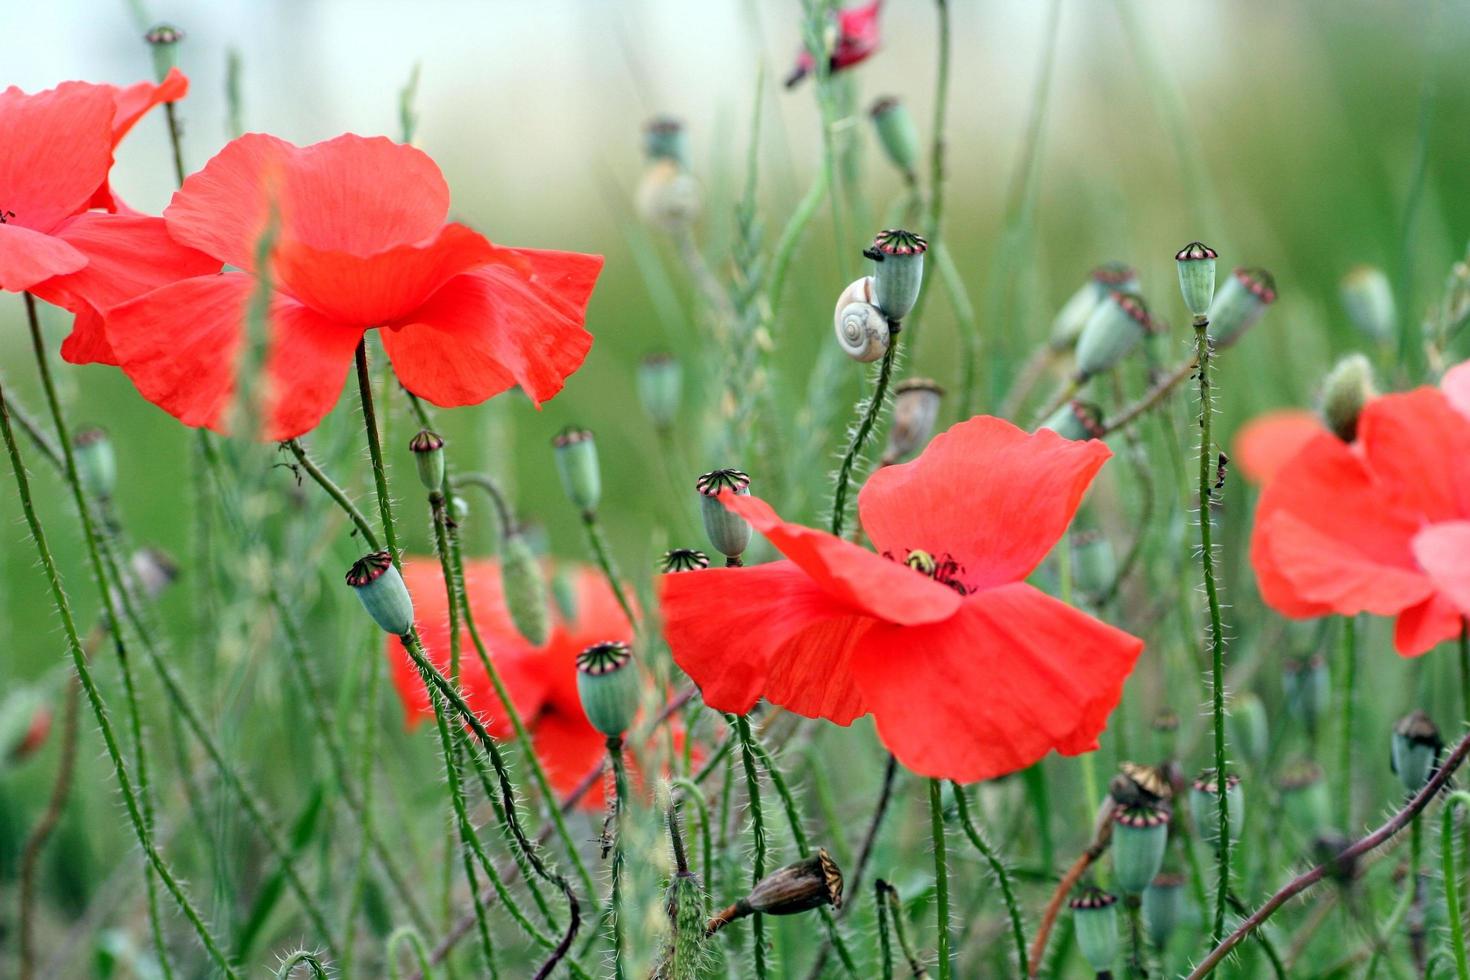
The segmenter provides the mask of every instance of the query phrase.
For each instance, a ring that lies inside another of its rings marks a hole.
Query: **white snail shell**
[[[838,311],[835,323],[835,330],[838,341],[847,355],[860,362],[873,362],[883,357],[888,348],[890,340],[890,327],[888,321],[877,307],[867,302],[857,301],[848,303]]]
[[[841,312],[851,303],[860,302],[876,305],[875,298],[875,281],[873,276],[869,275],[855,280],[846,287],[838,297],[834,310],[834,316],[840,316]]]

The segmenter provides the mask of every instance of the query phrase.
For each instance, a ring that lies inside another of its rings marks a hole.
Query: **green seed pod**
[[[1138,894],[1143,892],[1161,869],[1168,839],[1170,813],[1166,807],[1142,805],[1116,807],[1113,816],[1112,852],[1116,886],[1125,893]]]
[[[1068,440],[1081,441],[1103,437],[1103,417],[1100,407],[1093,403],[1075,399],[1059,407],[1039,428],[1050,429]]]
[[[916,169],[919,153],[919,134],[913,119],[905,106],[897,97],[882,97],[873,103],[870,113],[880,144],[890,162],[902,173],[907,181],[913,183],[917,180]]]
[[[424,488],[432,493],[442,493],[445,476],[444,440],[434,432],[423,428],[410,441],[409,448],[413,453],[419,479]]]
[[[99,427],[89,427],[78,430],[73,437],[74,460],[78,478],[86,495],[94,500],[103,501],[110,500],[116,487],[117,471],[115,450],[107,432]]]
[[[1277,295],[1273,276],[1265,270],[1256,268],[1237,268],[1216,293],[1209,314],[1209,336],[1216,349],[1223,349],[1231,345],[1261,318],[1268,306],[1275,301]]]
[[[538,561],[529,543],[521,533],[511,533],[503,539],[501,547],[501,574],[504,599],[512,621],[519,633],[535,647],[541,647],[547,642],[550,628],[547,589]]]
[[[687,137],[683,124],[679,119],[667,116],[662,116],[649,120],[644,129],[644,149],[646,158],[650,160],[670,160],[682,167],[687,166]]]
[[[1378,394],[1374,380],[1372,364],[1366,356],[1359,352],[1341,358],[1324,379],[1321,398],[1321,414],[1328,429],[1346,443],[1356,440],[1358,420],[1365,405]]]
[[[1190,808],[1197,836],[1204,842],[1213,845],[1218,842],[1219,836],[1217,801],[1219,792],[1218,784],[1213,770],[1206,770],[1194,780],[1190,794]],[[1228,774],[1226,780],[1226,799],[1229,821],[1229,831],[1232,844],[1239,838],[1243,816],[1243,793],[1238,775]]]
[[[1110,973],[1119,951],[1119,936],[1115,896],[1091,886],[1081,894],[1068,902],[1074,918],[1074,929],[1080,951],[1096,974]]]
[[[553,440],[557,468],[566,497],[585,514],[594,513],[600,500],[601,486],[599,465],[595,441],[591,431],[567,425]]]
[[[1217,252],[1197,240],[1184,247],[1175,256],[1181,292],[1186,307],[1194,317],[1206,316],[1210,308],[1215,288]]]
[[[1149,312],[1142,299],[1136,295],[1113,291],[1095,308],[1083,329],[1076,346],[1076,376],[1079,381],[1084,381],[1111,368],[1124,358],[1146,338],[1152,328]]]
[[[1063,306],[1054,320],[1049,344],[1054,351],[1070,350],[1075,345],[1090,316],[1098,305],[1110,292],[1137,293],[1140,288],[1136,270],[1123,262],[1106,262],[1094,268],[1086,281]]]
[[[1309,759],[1302,758],[1288,762],[1276,780],[1287,822],[1301,837],[1309,839],[1322,830],[1330,821],[1330,803],[1328,787],[1324,779],[1321,767]]]
[[[1071,535],[1073,566],[1073,580],[1078,589],[1087,596],[1100,596],[1113,586],[1117,572],[1116,555],[1111,542],[1101,531],[1095,529],[1075,532]]]
[[[887,444],[881,460],[887,466],[901,461],[923,447],[933,434],[944,390],[933,380],[925,378],[908,378],[894,386],[894,404]]]
[[[0,704],[0,771],[8,763],[26,757],[40,747],[49,732],[51,713],[42,694],[33,686],[14,687]]]
[[[697,550],[680,548],[665,552],[660,561],[660,569],[664,574],[696,570],[702,570],[709,567],[709,558],[705,553]]]
[[[1157,875],[1145,890],[1142,897],[1142,912],[1150,941],[1155,948],[1163,949],[1176,928],[1184,921],[1187,911],[1187,898],[1184,878],[1178,874],[1162,873]]]
[[[570,569],[558,567],[551,580],[552,595],[558,611],[564,623],[576,623],[578,610],[578,593],[576,577]]]
[[[672,354],[658,353],[645,357],[640,363],[636,377],[637,394],[644,411],[657,430],[664,431],[671,429],[678,415],[682,398],[682,366]]]
[[[1400,720],[1394,727],[1391,743],[1391,767],[1408,794],[1415,794],[1428,782],[1437,767],[1438,759],[1444,748],[1444,743],[1432,719],[1423,710],[1415,710]]]
[[[706,931],[712,934],[731,922],[753,913],[776,915],[790,915],[826,906],[842,909],[844,880],[841,871],[826,849],[819,849],[816,854],[781,868],[759,881],[748,895],[712,917]]]
[[[1288,658],[1283,665],[1283,689],[1286,708],[1303,726],[1309,733],[1315,731],[1330,709],[1332,695],[1330,670],[1326,661],[1320,654],[1305,658]]]
[[[1398,320],[1393,290],[1386,274],[1379,267],[1360,265],[1350,269],[1340,282],[1340,298],[1349,318],[1357,328],[1374,341],[1385,343],[1393,339],[1398,330]]]
[[[922,284],[924,257],[927,247],[926,239],[916,234],[904,230],[890,229],[879,232],[864,254],[876,264],[873,275],[875,304],[889,322],[895,324],[908,314],[916,303]]]
[[[406,586],[388,551],[379,551],[363,557],[353,564],[346,576],[346,583],[353,588],[368,613],[379,626],[388,633],[399,636],[408,634],[413,625],[413,606]]]
[[[182,31],[168,24],[158,24],[144,35],[144,39],[149,44],[157,82],[161,82],[177,64],[177,46],[185,36]]]
[[[1240,747],[1243,755],[1255,771],[1264,765],[1270,748],[1268,717],[1262,700],[1253,693],[1244,693],[1233,700],[1228,719],[1233,743]]]
[[[576,658],[578,691],[584,713],[594,728],[609,738],[620,737],[633,723],[639,706],[640,686],[637,669],[634,665],[632,652],[627,644],[619,642],[603,642],[584,649]]]
[[[748,495],[750,478],[745,472],[735,469],[720,469],[701,475],[696,482],[696,490],[701,495],[702,515],[707,534],[714,549],[725,556],[727,565],[739,565],[741,556],[748,546],[752,535],[752,528],[746,520],[725,507],[720,498],[722,492],[728,491],[737,495]]]

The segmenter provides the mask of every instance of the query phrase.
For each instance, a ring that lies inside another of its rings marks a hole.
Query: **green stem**
[[[888,921],[888,912],[884,889],[887,883],[881,879],[877,879],[874,886],[877,923],[880,945],[880,964],[882,980],[893,980],[892,953]]]
[[[687,778],[676,778],[671,782],[671,786],[683,791],[684,799],[694,803],[699,820],[702,862],[700,872],[707,883],[712,882],[713,868],[713,839],[710,828],[710,818],[708,805],[703,793],[695,782]]]
[[[625,980],[625,911],[622,897],[625,860],[624,813],[629,798],[622,737],[613,735],[607,739],[609,761],[614,779],[614,795],[611,805],[612,819],[610,829],[612,849],[610,907],[611,929],[613,948],[613,980]]]
[[[326,474],[309,454],[297,438],[282,443],[295,457],[299,466],[322,488],[352,522],[368,547],[375,552],[380,548],[377,536],[365,517],[343,490]]]
[[[753,847],[751,883],[756,884],[765,876],[767,843],[760,788],[755,756],[754,741],[747,715],[730,715],[726,718],[736,730],[740,745],[750,810]],[[755,974],[758,980],[765,980],[768,975],[765,950],[764,915],[755,912],[752,916],[752,948]]]
[[[290,980],[299,966],[307,966],[310,970],[310,975],[317,980],[330,980],[330,975],[317,955],[305,950],[298,950],[287,956],[281,963],[274,975],[279,980]]]
[[[401,564],[392,510],[372,391],[372,381],[367,358],[365,335],[355,349],[355,361],[360,400],[383,533],[392,562],[401,572]]]
[[[1459,638],[1458,649],[1458,656],[1460,672],[1461,696],[1462,710],[1470,717],[1470,617],[1464,617],[1462,621],[1462,626]]]
[[[1343,617],[1342,630],[1343,683],[1340,694],[1341,716],[1341,738],[1339,748],[1339,769],[1340,787],[1339,818],[1345,830],[1351,832],[1353,826],[1352,815],[1352,764],[1353,752],[1352,733],[1357,668],[1356,633],[1356,617]]]
[[[430,956],[420,933],[411,926],[400,926],[389,936],[386,944],[388,964],[391,980],[401,980],[402,974],[399,964],[398,948],[406,942],[412,951],[421,976],[427,980],[434,976]]]
[[[917,980],[922,980],[927,977],[927,973],[908,934],[901,900],[898,891],[890,884],[882,879],[876,879],[874,888],[882,898],[879,899],[880,904],[887,904],[892,921],[894,933],[904,957],[911,976]]]
[[[1451,936],[1450,946],[1454,956],[1458,980],[1470,980],[1470,965],[1467,961],[1466,937],[1462,917],[1463,902],[1459,877],[1455,865],[1455,831],[1453,817],[1456,807],[1470,805],[1470,793],[1460,789],[1448,795],[1443,809],[1440,848],[1447,914]]]
[[[853,470],[885,405],[899,342],[899,324],[895,322],[891,324],[892,332],[889,345],[882,359],[873,390],[862,409],[859,423],[851,438],[837,474],[829,530],[835,536],[841,537],[846,520],[848,492]]]
[[[1023,921],[1009,872],[1004,862],[971,819],[966,796],[962,787],[958,782],[952,782],[951,786],[963,830],[972,843],[986,861],[1000,886],[1009,917],[1019,968],[1018,976],[1029,975],[1027,948]]]
[[[637,619],[621,582],[596,513],[590,510],[582,513],[582,520],[595,560],[608,582],[620,607],[630,624],[636,624]]]
[[[946,843],[940,779],[929,779],[929,795],[931,822],[931,837],[934,854],[936,897],[936,914],[938,958],[937,970],[939,980],[950,980],[952,970],[950,952],[949,907],[949,890]]]

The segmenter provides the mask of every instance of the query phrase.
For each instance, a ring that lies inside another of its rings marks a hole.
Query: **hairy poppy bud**
[[[1360,265],[1350,269],[1340,282],[1340,298],[1349,318],[1357,328],[1373,340],[1381,343],[1391,340],[1397,331],[1397,314],[1393,291],[1387,276],[1381,269],[1368,265]]]
[[[934,380],[923,378],[911,378],[900,382],[894,388],[894,407],[887,445],[881,460],[887,464],[900,462],[925,445],[933,434],[944,390]]]
[[[1213,845],[1219,841],[1218,810],[1219,786],[1214,770],[1205,770],[1193,782],[1189,799],[1191,813],[1199,839]],[[1229,822],[1229,832],[1232,844],[1239,838],[1243,813],[1243,793],[1238,775],[1227,774],[1225,791]]]
[[[157,24],[143,36],[149,45],[157,81],[161,82],[177,64],[177,46],[185,36],[182,31],[168,24]]]
[[[600,470],[595,442],[591,431],[567,425],[553,440],[556,464],[565,494],[576,507],[586,514],[594,513],[599,503],[601,493]]]
[[[409,447],[413,454],[419,478],[424,488],[432,493],[438,493],[442,491],[445,475],[444,440],[434,432],[423,428],[410,441]]]
[[[1101,264],[1092,270],[1087,280],[1062,307],[1054,320],[1049,344],[1053,350],[1062,351],[1073,347],[1094,310],[1111,292],[1136,293],[1140,290],[1136,270],[1125,263],[1113,261]]]
[[[681,572],[709,568],[709,557],[699,550],[679,548],[665,552],[660,562],[660,568],[663,573]]]
[[[399,636],[407,634],[413,626],[413,606],[406,586],[388,551],[379,551],[362,557],[352,565],[346,576],[346,583],[352,587],[368,613],[379,626],[388,633]]]
[[[549,635],[549,617],[547,588],[534,552],[528,540],[520,532],[512,532],[504,537],[501,546],[501,574],[503,595],[510,617],[518,632],[534,646],[539,647],[546,643]]]
[[[73,437],[74,460],[78,478],[86,495],[98,501],[108,501],[115,490],[117,474],[115,451],[107,431],[99,427],[89,427],[78,430]]]
[[[1332,369],[1323,381],[1321,408],[1323,419],[1328,429],[1344,442],[1351,442],[1356,439],[1358,420],[1365,405],[1378,394],[1374,381],[1372,363],[1361,352],[1344,356]]]
[[[1329,821],[1330,803],[1328,790],[1321,767],[1310,759],[1303,758],[1290,761],[1275,780],[1287,821],[1304,838],[1310,838],[1322,829]]]
[[[1184,247],[1175,256],[1181,292],[1186,307],[1195,318],[1205,316],[1209,311],[1214,292],[1217,252],[1197,240]]]
[[[1103,418],[1101,408],[1093,403],[1075,399],[1062,405],[1038,427],[1050,430],[1069,440],[1080,441],[1103,437]]]
[[[781,868],[759,881],[747,896],[732,904],[710,919],[706,931],[712,934],[731,922],[753,913],[776,915],[790,915],[829,905],[840,910],[843,899],[843,876],[841,870],[825,849],[819,849],[815,855]]]
[[[1081,592],[1090,596],[1100,596],[1112,587],[1117,574],[1116,555],[1111,542],[1099,529],[1074,532],[1071,536],[1073,581]]]
[[[1233,742],[1241,748],[1243,754],[1253,767],[1263,766],[1270,748],[1268,719],[1265,707],[1260,698],[1250,692],[1240,695],[1233,700],[1228,719]]]
[[[739,495],[748,495],[750,479],[748,474],[736,469],[720,469],[701,475],[696,482],[697,492],[701,495],[702,515],[707,534],[714,549],[726,557],[728,565],[739,565],[741,556],[748,546],[752,535],[752,528],[746,520],[725,507],[718,497],[724,490]]]
[[[576,657],[577,687],[584,713],[594,728],[609,738],[620,737],[631,725],[637,713],[640,691],[638,675],[629,645],[619,642],[604,642],[586,648]]]
[[[1255,268],[1237,268],[1215,294],[1209,313],[1209,337],[1216,348],[1223,349],[1231,345],[1261,318],[1266,309],[1277,297],[1274,279],[1266,270]]]
[[[919,151],[919,135],[912,117],[903,103],[896,97],[889,96],[878,99],[873,104],[869,112],[880,144],[890,162],[902,173],[908,182],[913,183],[917,180],[916,169]]]
[[[1112,848],[1116,886],[1123,891],[1132,894],[1143,892],[1161,868],[1168,839],[1170,814],[1167,808],[1141,804],[1116,808],[1113,815]]]
[[[43,745],[51,727],[51,711],[43,696],[33,687],[21,687],[13,689],[0,705],[0,764],[19,761],[34,753]]]
[[[924,238],[911,232],[895,229],[888,229],[878,233],[864,254],[875,262],[874,291],[876,306],[890,322],[898,322],[911,311],[917,300],[922,283],[924,256],[928,246]]]
[[[1170,937],[1186,915],[1185,879],[1178,874],[1159,873],[1145,890],[1142,897],[1142,912],[1150,941],[1155,947],[1161,949],[1166,946]]]
[[[1408,794],[1415,794],[1428,782],[1437,767],[1438,759],[1444,748],[1444,743],[1433,720],[1423,710],[1415,710],[1397,722],[1393,730],[1391,745],[1391,767]]]
[[[647,160],[670,160],[682,167],[687,165],[687,136],[683,124],[679,119],[668,116],[659,116],[649,121],[644,128],[644,149]]]
[[[665,980],[698,980],[709,975],[709,970],[705,916],[705,898],[698,878],[687,870],[673,874],[667,894],[667,909],[672,929],[672,933],[660,970],[654,975]]]
[[[1288,710],[1309,732],[1313,732],[1329,710],[1332,696],[1330,670],[1325,659],[1320,654],[1305,658],[1288,658],[1283,665],[1283,690],[1285,703]]]
[[[1093,970],[1099,974],[1110,973],[1119,951],[1119,942],[1116,897],[1095,887],[1089,887],[1068,902],[1074,921],[1074,927],[1079,949]]]
[[[1079,381],[1084,381],[1113,367],[1142,342],[1151,330],[1151,319],[1147,308],[1140,296],[1113,291],[1093,311],[1083,329],[1076,346],[1076,376]]]
[[[645,413],[659,431],[667,431],[672,427],[680,408],[682,392],[682,368],[679,362],[671,353],[656,353],[646,357],[641,361],[636,374],[636,386],[639,399]]]
[[[572,570],[565,568],[558,568],[551,579],[551,591],[557,610],[565,623],[576,623],[578,613],[577,582]]]

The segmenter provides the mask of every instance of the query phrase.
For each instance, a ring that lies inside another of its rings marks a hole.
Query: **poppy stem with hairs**
[[[1196,316],[1193,321],[1196,338],[1196,355],[1200,404],[1199,493],[1200,558],[1210,619],[1210,650],[1218,836],[1216,841],[1217,889],[1211,941],[1218,943],[1222,939],[1229,891],[1231,841],[1227,785],[1224,676],[1224,637],[1222,616],[1216,580],[1212,533],[1212,510],[1214,475],[1212,464],[1212,434],[1213,398],[1210,379],[1211,344],[1206,316]]]
[[[372,391],[372,381],[366,352],[366,335],[358,342],[355,352],[355,364],[362,412],[379,508],[383,534],[393,565],[401,571],[401,562],[391,504]]]
[[[727,721],[735,728],[741,749],[741,756],[747,788],[748,802],[750,808],[753,849],[751,881],[753,886],[765,877],[766,854],[766,837],[764,815],[761,803],[761,794],[752,735],[747,715],[727,715]],[[764,916],[759,912],[752,914],[752,946],[754,961],[754,973],[758,980],[766,980],[767,974],[765,947]]]
[[[595,511],[587,510],[582,513],[581,518],[596,561],[608,582],[624,614],[630,623],[636,626],[637,620],[630,602],[620,581],[619,573],[613,562],[606,538]]]
[[[1158,405],[1185,380],[1189,377],[1198,363],[1197,356],[1193,356],[1180,364],[1151,388],[1135,402],[1104,423],[1101,434],[1106,435],[1124,429]]]
[[[628,799],[627,779],[622,736],[611,736],[606,740],[615,793],[611,796],[608,828],[612,853],[611,869],[610,912],[613,947],[613,980],[624,980],[626,975],[624,967],[624,944],[625,918],[622,898],[625,858],[623,816]]]
[[[939,980],[951,980],[949,914],[949,895],[946,840],[940,780],[931,778],[929,782],[929,796],[931,815],[931,832],[935,866],[937,941],[937,968]]]
[[[964,789],[958,782],[952,781],[951,786],[962,828],[972,843],[986,861],[1000,886],[1010,922],[1019,968],[1019,975],[1028,975],[1029,968],[1024,925],[1010,874],[1003,860],[981,830],[971,819]]]
[[[1470,718],[1470,617],[1463,617],[1458,645],[1458,653],[1460,673],[1462,704],[1462,710],[1467,718]]]
[[[853,433],[837,473],[829,530],[835,537],[841,537],[846,520],[847,500],[853,470],[875,426],[886,400],[899,344],[900,324],[893,320],[890,324],[891,339],[882,359],[872,394],[866,401],[857,427]]]
[[[1357,667],[1356,617],[1347,615],[1342,622],[1343,685],[1341,695],[1341,738],[1338,770],[1341,781],[1341,791],[1339,807],[1339,820],[1344,828],[1352,828],[1352,762],[1353,754],[1352,737]]]

